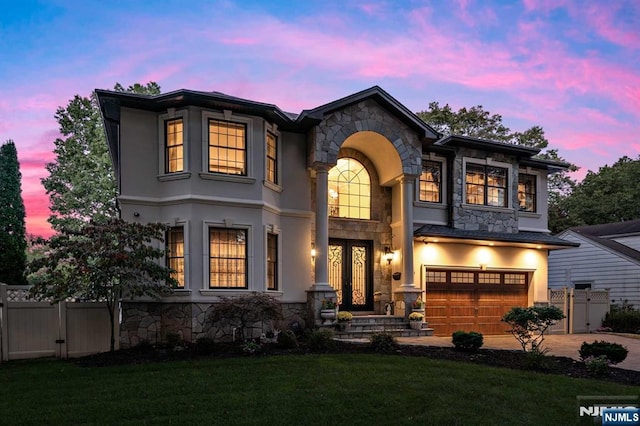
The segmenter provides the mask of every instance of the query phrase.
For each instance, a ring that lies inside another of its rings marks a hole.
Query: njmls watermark
[[[640,401],[638,396],[630,396],[577,396],[578,420],[578,424],[591,424],[607,426],[612,425],[640,425]]]

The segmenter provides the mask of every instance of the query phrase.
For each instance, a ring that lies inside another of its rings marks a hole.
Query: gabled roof
[[[308,118],[319,120],[325,115],[337,110],[339,110],[356,103],[369,99],[373,99],[393,115],[418,133],[421,138],[436,139],[440,137],[440,134],[427,124],[415,114],[377,85],[372,87],[326,104],[310,110],[304,110],[299,116],[297,121],[301,122]]]
[[[479,242],[497,242],[507,246],[525,246],[529,247],[538,246],[548,249],[574,247],[578,247],[579,244],[556,237],[546,233],[522,231],[517,233],[503,233],[475,230],[476,231],[459,229],[438,225],[425,225],[414,231],[414,237],[425,237],[426,243],[431,239],[436,238],[441,242],[450,242],[467,243],[475,241]]]
[[[541,149],[525,146],[512,144],[490,140],[458,135],[450,135],[433,143],[437,146],[460,146],[477,149],[487,150],[493,152],[498,152],[525,157],[530,157],[539,153]]]
[[[640,220],[629,220],[631,221],[626,221],[614,223],[602,224],[587,226],[573,227],[569,230],[582,234],[604,237],[605,236],[610,238],[628,235],[640,234]]]
[[[626,257],[640,264],[640,251],[634,249],[611,239],[601,237],[587,233],[581,232],[580,233],[579,228],[570,228],[562,233],[572,232],[582,238],[590,241],[595,244],[603,247],[607,250],[615,254]],[[590,228],[589,226],[584,228]]]

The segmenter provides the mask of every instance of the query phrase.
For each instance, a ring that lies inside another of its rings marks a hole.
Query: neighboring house
[[[549,287],[555,287],[610,289],[611,303],[620,304],[625,302],[640,308],[640,219],[623,222],[570,228],[559,234],[561,238],[581,245],[578,247],[552,253],[549,258]]]
[[[298,114],[285,113],[276,106],[217,93],[182,90],[154,96],[96,90],[118,181],[121,216],[127,221],[164,222],[172,226],[167,235],[168,262],[181,286],[159,303],[132,300],[123,304],[122,345],[160,338],[170,330],[191,341],[210,332],[207,317],[218,297],[264,292],[279,298],[288,317],[318,319],[321,299],[335,296],[343,310],[381,315],[386,301],[394,300],[396,315],[408,316],[411,304],[418,296],[426,301],[426,317],[437,334],[448,335],[455,329],[469,329],[491,334],[505,332],[500,317],[511,307],[547,300],[547,255],[550,250],[574,245],[549,235],[547,224],[547,174],[566,168],[567,164],[533,158],[538,149],[464,137],[440,135],[378,86]]]

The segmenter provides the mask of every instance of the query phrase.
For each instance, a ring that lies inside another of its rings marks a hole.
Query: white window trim
[[[448,200],[448,190],[447,186],[448,178],[447,162],[445,157],[438,156],[433,153],[421,156],[420,171],[420,176],[417,177],[414,185],[415,189],[414,201],[414,205],[425,207],[446,207],[448,204],[446,200]],[[441,165],[441,202],[432,202],[420,200],[420,177],[422,173],[422,161],[430,161],[439,162]]]
[[[159,116],[158,123],[158,144],[159,148],[158,179],[162,181],[182,179],[188,179],[191,175],[189,165],[189,131],[188,110],[185,109],[177,111],[173,108],[169,108],[166,113]],[[165,131],[166,133],[165,122],[168,120],[176,119],[181,118],[183,122],[183,172],[166,173],[166,151]]]
[[[204,179],[229,181],[241,183],[255,183],[253,163],[253,120],[248,117],[236,114],[229,110],[224,110],[223,113],[208,111],[202,111],[202,167],[199,176]],[[242,124],[246,125],[246,176],[238,175],[233,175],[209,172],[209,128],[208,124],[210,119],[230,122]]]
[[[263,160],[264,178],[263,182],[264,186],[276,192],[283,192],[282,181],[282,154],[281,145],[282,147],[281,135],[276,124],[270,124],[265,121],[264,144],[264,151]],[[278,183],[274,183],[268,180],[267,159],[267,135],[270,133],[276,137],[276,179]]]
[[[170,223],[167,223],[168,226],[173,227],[183,227],[184,249],[184,288],[178,288],[172,289],[173,294],[178,295],[187,295],[191,293],[190,276],[189,272],[190,270],[189,263],[190,265],[189,234],[189,221],[185,220],[175,220]],[[165,255],[165,265],[167,264]],[[167,241],[165,241],[165,246],[166,248]]]
[[[281,229],[275,223],[264,227],[264,269],[264,287],[263,291],[273,294],[282,295],[282,236]],[[268,234],[273,234],[277,236],[277,284],[277,290],[272,290],[268,289],[268,264],[267,260],[268,246]]]
[[[540,209],[542,200],[541,199],[540,190],[542,178],[541,177],[540,172],[528,168],[526,169],[519,169],[517,174],[523,174],[535,176],[536,180],[535,182],[536,188],[536,201],[535,199],[536,211],[528,211],[520,210],[519,205],[513,205],[518,211],[521,216],[528,217],[537,218],[541,217]]]
[[[481,159],[467,157],[463,157],[462,184],[461,193],[462,191],[462,206],[466,208],[482,210],[486,210],[506,212],[512,212],[514,208],[513,205],[512,183],[513,175],[512,171],[513,167],[512,163],[507,163],[495,161],[491,158]],[[506,207],[474,204],[468,204],[466,201],[466,176],[467,164],[471,164],[487,166],[493,166],[507,169],[507,185],[506,189],[508,198],[508,203]]]
[[[233,219],[226,219],[222,222],[216,221],[204,221],[203,224],[203,278],[202,289],[200,289],[200,294],[207,295],[225,293],[243,293],[262,290],[257,288],[253,278],[254,262],[253,250],[254,244],[254,237],[251,224],[236,224]],[[221,228],[245,230],[247,238],[247,245],[246,249],[247,257],[247,288],[210,288],[210,251],[209,228]]]

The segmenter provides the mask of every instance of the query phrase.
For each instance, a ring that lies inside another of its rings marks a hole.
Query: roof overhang
[[[581,244],[565,240],[546,233],[524,231],[516,233],[501,233],[485,231],[474,231],[459,229],[438,225],[425,225],[414,231],[414,238],[425,243],[446,243],[491,246],[516,247],[554,250],[573,247],[577,247]]]
[[[510,144],[502,142],[459,135],[450,135],[434,143],[434,146],[440,146],[463,147],[475,149],[486,150],[493,152],[497,152],[505,154],[528,158],[539,153],[541,149],[519,145]]]

